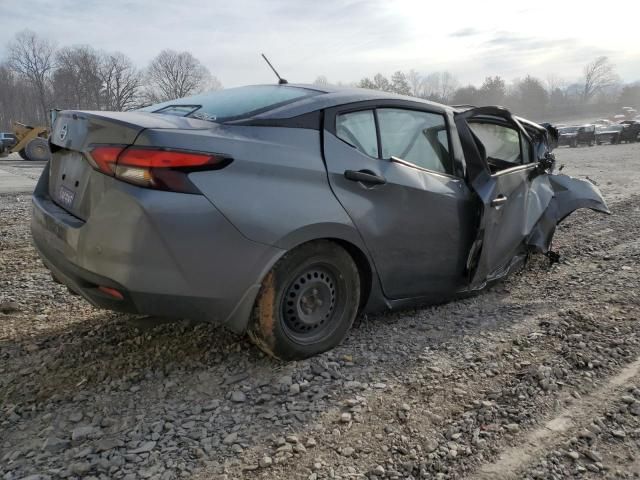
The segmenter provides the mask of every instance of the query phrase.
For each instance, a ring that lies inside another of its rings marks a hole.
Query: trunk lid
[[[102,193],[94,190],[104,186],[104,179],[98,176],[95,182],[90,181],[95,171],[89,162],[88,153],[94,145],[132,145],[140,133],[146,129],[175,129],[202,130],[212,128],[212,123],[196,119],[142,112],[112,112],[64,111],[59,113],[55,121],[50,138],[52,153],[49,178],[49,194],[54,202],[73,215],[83,220],[87,219],[95,201],[99,201]]]

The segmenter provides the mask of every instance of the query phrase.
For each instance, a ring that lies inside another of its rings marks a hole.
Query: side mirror
[[[539,170],[543,172],[548,172],[552,171],[556,161],[555,155],[547,151],[543,157],[543,158],[539,159]]]

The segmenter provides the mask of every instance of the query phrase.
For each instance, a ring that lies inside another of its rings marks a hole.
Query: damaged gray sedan
[[[598,189],[590,183],[555,173],[551,147],[558,133],[513,115],[501,107],[453,108],[413,98],[360,89],[337,89],[299,85],[264,85],[230,89],[155,105],[133,113],[66,111],[59,113],[50,138],[52,157],[34,192],[32,230],[35,245],[54,278],[99,307],[133,313],[193,318],[221,323],[238,332],[247,332],[259,347],[282,360],[304,358],[334,347],[345,337],[358,312],[402,308],[411,305],[443,302],[479,289],[514,270],[531,251],[547,253],[557,224],[572,211],[583,207],[609,213]]]

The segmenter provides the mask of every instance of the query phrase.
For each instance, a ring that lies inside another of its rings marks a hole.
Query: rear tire
[[[28,160],[35,161],[48,161],[51,154],[49,148],[48,142],[42,138],[38,137],[33,139],[26,145],[25,149],[26,155]]]
[[[26,153],[25,149],[24,148],[20,150],[19,149],[18,153],[20,157],[24,160],[29,160]]]
[[[332,241],[320,240],[304,244],[285,254],[265,277],[253,308],[248,333],[252,341],[267,354],[283,360],[294,360],[307,358],[335,347],[344,339],[357,314],[360,300],[360,279],[357,267],[350,255],[341,247]]]

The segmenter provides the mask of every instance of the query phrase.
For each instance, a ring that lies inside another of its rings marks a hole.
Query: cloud
[[[352,82],[379,72],[389,76],[393,71],[414,69],[426,74],[439,70],[451,70],[464,82],[479,82],[487,75],[522,76],[554,68],[562,77],[577,77],[592,53],[599,49],[610,51],[619,43],[618,38],[603,32],[601,23],[588,24],[586,18],[576,25],[548,16],[545,6],[532,5],[524,14],[517,8],[502,8],[498,17],[493,7],[471,1],[459,3],[453,22],[450,5],[428,3],[421,0],[325,0],[321,1],[279,0],[206,0],[159,1],[155,0],[31,0],[27,2],[0,0],[0,18],[12,18],[0,31],[0,63],[6,55],[6,45],[19,30],[31,28],[62,46],[87,43],[100,50],[121,51],[142,68],[163,49],[188,50],[199,59],[227,86],[274,81],[273,75],[260,58],[260,53],[266,53],[281,74],[291,81],[312,81],[317,75],[325,75],[332,81]],[[640,79],[639,46],[636,42],[624,42],[624,49],[611,53],[612,59],[628,80]],[[544,17],[544,29],[536,21],[524,21],[538,16]],[[517,33],[508,30],[508,25],[518,25]],[[600,31],[596,42],[591,32]],[[616,32],[633,31],[621,27]]]
[[[554,49],[559,48],[566,49],[574,46],[575,40],[570,38],[558,39],[554,38],[552,39],[537,37],[529,37],[509,32],[498,32],[486,41],[484,45],[495,47],[500,47],[517,51],[528,51],[544,49]]]
[[[466,28],[463,28],[455,31],[449,34],[450,37],[467,37],[479,35],[481,32],[478,30],[474,28],[470,27]]]

